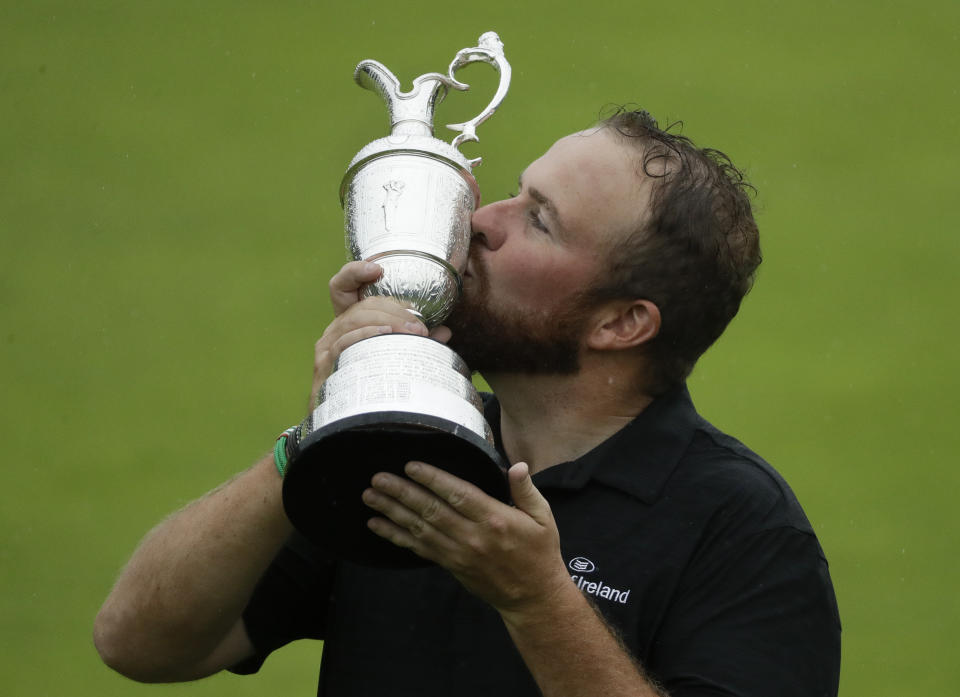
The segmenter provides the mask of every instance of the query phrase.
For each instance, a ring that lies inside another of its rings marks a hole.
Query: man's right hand
[[[360,301],[359,291],[364,285],[376,281],[383,273],[383,268],[374,262],[354,261],[345,264],[331,279],[329,283],[330,296],[335,316],[339,316],[351,306]]]

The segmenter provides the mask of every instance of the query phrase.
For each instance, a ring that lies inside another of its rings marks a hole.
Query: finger
[[[408,332],[427,336],[429,332],[421,316],[408,306],[391,297],[385,296],[372,296],[364,299],[348,310],[340,320],[353,322],[364,321],[368,314],[379,314],[388,322],[402,330],[401,324],[406,324]]]
[[[433,524],[400,500],[375,488],[367,488],[362,495],[362,499],[365,504],[374,510],[382,514],[394,523],[410,533],[415,538],[438,538],[446,535]]]
[[[454,549],[454,543],[444,532],[399,500],[374,488],[367,488],[362,495],[362,499],[367,506],[386,517],[372,519],[368,525],[373,531],[385,537],[395,544],[417,550],[431,549],[433,554]]]
[[[508,468],[508,480],[513,501],[516,507],[526,513],[540,524],[548,524],[552,519],[552,514],[549,504],[533,483],[527,463],[519,462]]]
[[[433,547],[424,544],[423,541],[413,536],[405,529],[386,518],[373,517],[367,521],[367,527],[375,534],[398,547],[409,549],[422,558],[439,563],[440,557]]]
[[[395,333],[410,333],[428,337],[428,329],[417,316],[393,300],[385,297],[372,297],[355,304],[327,326],[321,339],[328,339],[331,344],[340,336],[364,326],[389,325]]]
[[[375,474],[371,481],[372,488],[375,492],[387,497],[405,508],[418,519],[437,527],[449,527],[449,521],[458,514],[435,494],[416,483],[402,477],[383,472]],[[397,520],[401,524],[408,521],[404,520]]]
[[[390,296],[384,295],[371,295],[352,305],[348,310],[352,310],[355,305],[357,309],[377,309],[394,315],[424,327],[423,336],[428,335],[422,314],[417,311],[411,302]]]
[[[490,496],[476,486],[441,469],[421,462],[411,461],[405,467],[405,472],[409,478],[435,494],[453,510],[468,520],[476,522],[485,522],[492,514],[497,506],[503,506],[503,504]]]
[[[362,326],[347,332],[341,335],[331,344],[327,354],[328,361],[331,357],[333,361],[348,347],[365,339],[384,334],[389,334],[394,332],[394,328],[389,325],[374,325],[370,326]]]
[[[335,315],[339,315],[352,305],[359,301],[359,290],[365,285],[378,279],[382,273],[382,267],[373,262],[356,261],[345,264],[332,278],[329,283],[330,295]]]
[[[430,330],[429,337],[441,343],[446,344],[450,339],[452,335],[452,331],[446,325],[440,325]]]

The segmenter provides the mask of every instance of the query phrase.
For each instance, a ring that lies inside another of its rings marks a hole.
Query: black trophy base
[[[362,492],[370,486],[372,476],[380,471],[402,475],[406,462],[417,460],[439,467],[475,485],[490,495],[506,503],[510,500],[505,463],[501,455],[485,440],[472,431],[445,419],[423,414],[389,411],[368,413],[337,420],[311,433],[300,445],[300,452],[285,473],[282,497],[287,516],[299,532],[335,557],[370,566],[397,568],[424,566],[430,563],[406,549],[398,547],[371,532],[366,522],[379,514],[361,501]]]

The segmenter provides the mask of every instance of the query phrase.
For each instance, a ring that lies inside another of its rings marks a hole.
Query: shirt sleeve
[[[260,579],[242,616],[246,630],[255,649],[254,655],[228,669],[235,674],[249,674],[257,672],[270,653],[292,641],[305,638],[324,639],[328,604],[333,582],[334,567],[332,562],[325,559],[315,547],[298,533],[294,533]]]
[[[670,697],[694,697],[724,695],[755,697],[774,695],[789,697],[833,696],[837,694],[840,663],[840,621],[827,563],[814,534],[786,526],[757,532],[744,539],[722,543],[694,563],[671,608],[653,650],[660,678]]]

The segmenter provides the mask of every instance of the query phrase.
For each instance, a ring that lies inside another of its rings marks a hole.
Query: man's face
[[[561,139],[521,174],[517,196],[479,208],[472,218],[473,235],[470,256],[464,275],[464,292],[460,303],[447,323],[454,332],[450,344],[474,370],[485,372],[570,373],[578,371],[582,344],[593,308],[583,297],[603,271],[602,264],[609,242],[640,225],[649,194],[636,168],[635,153],[604,128],[576,134]]]

